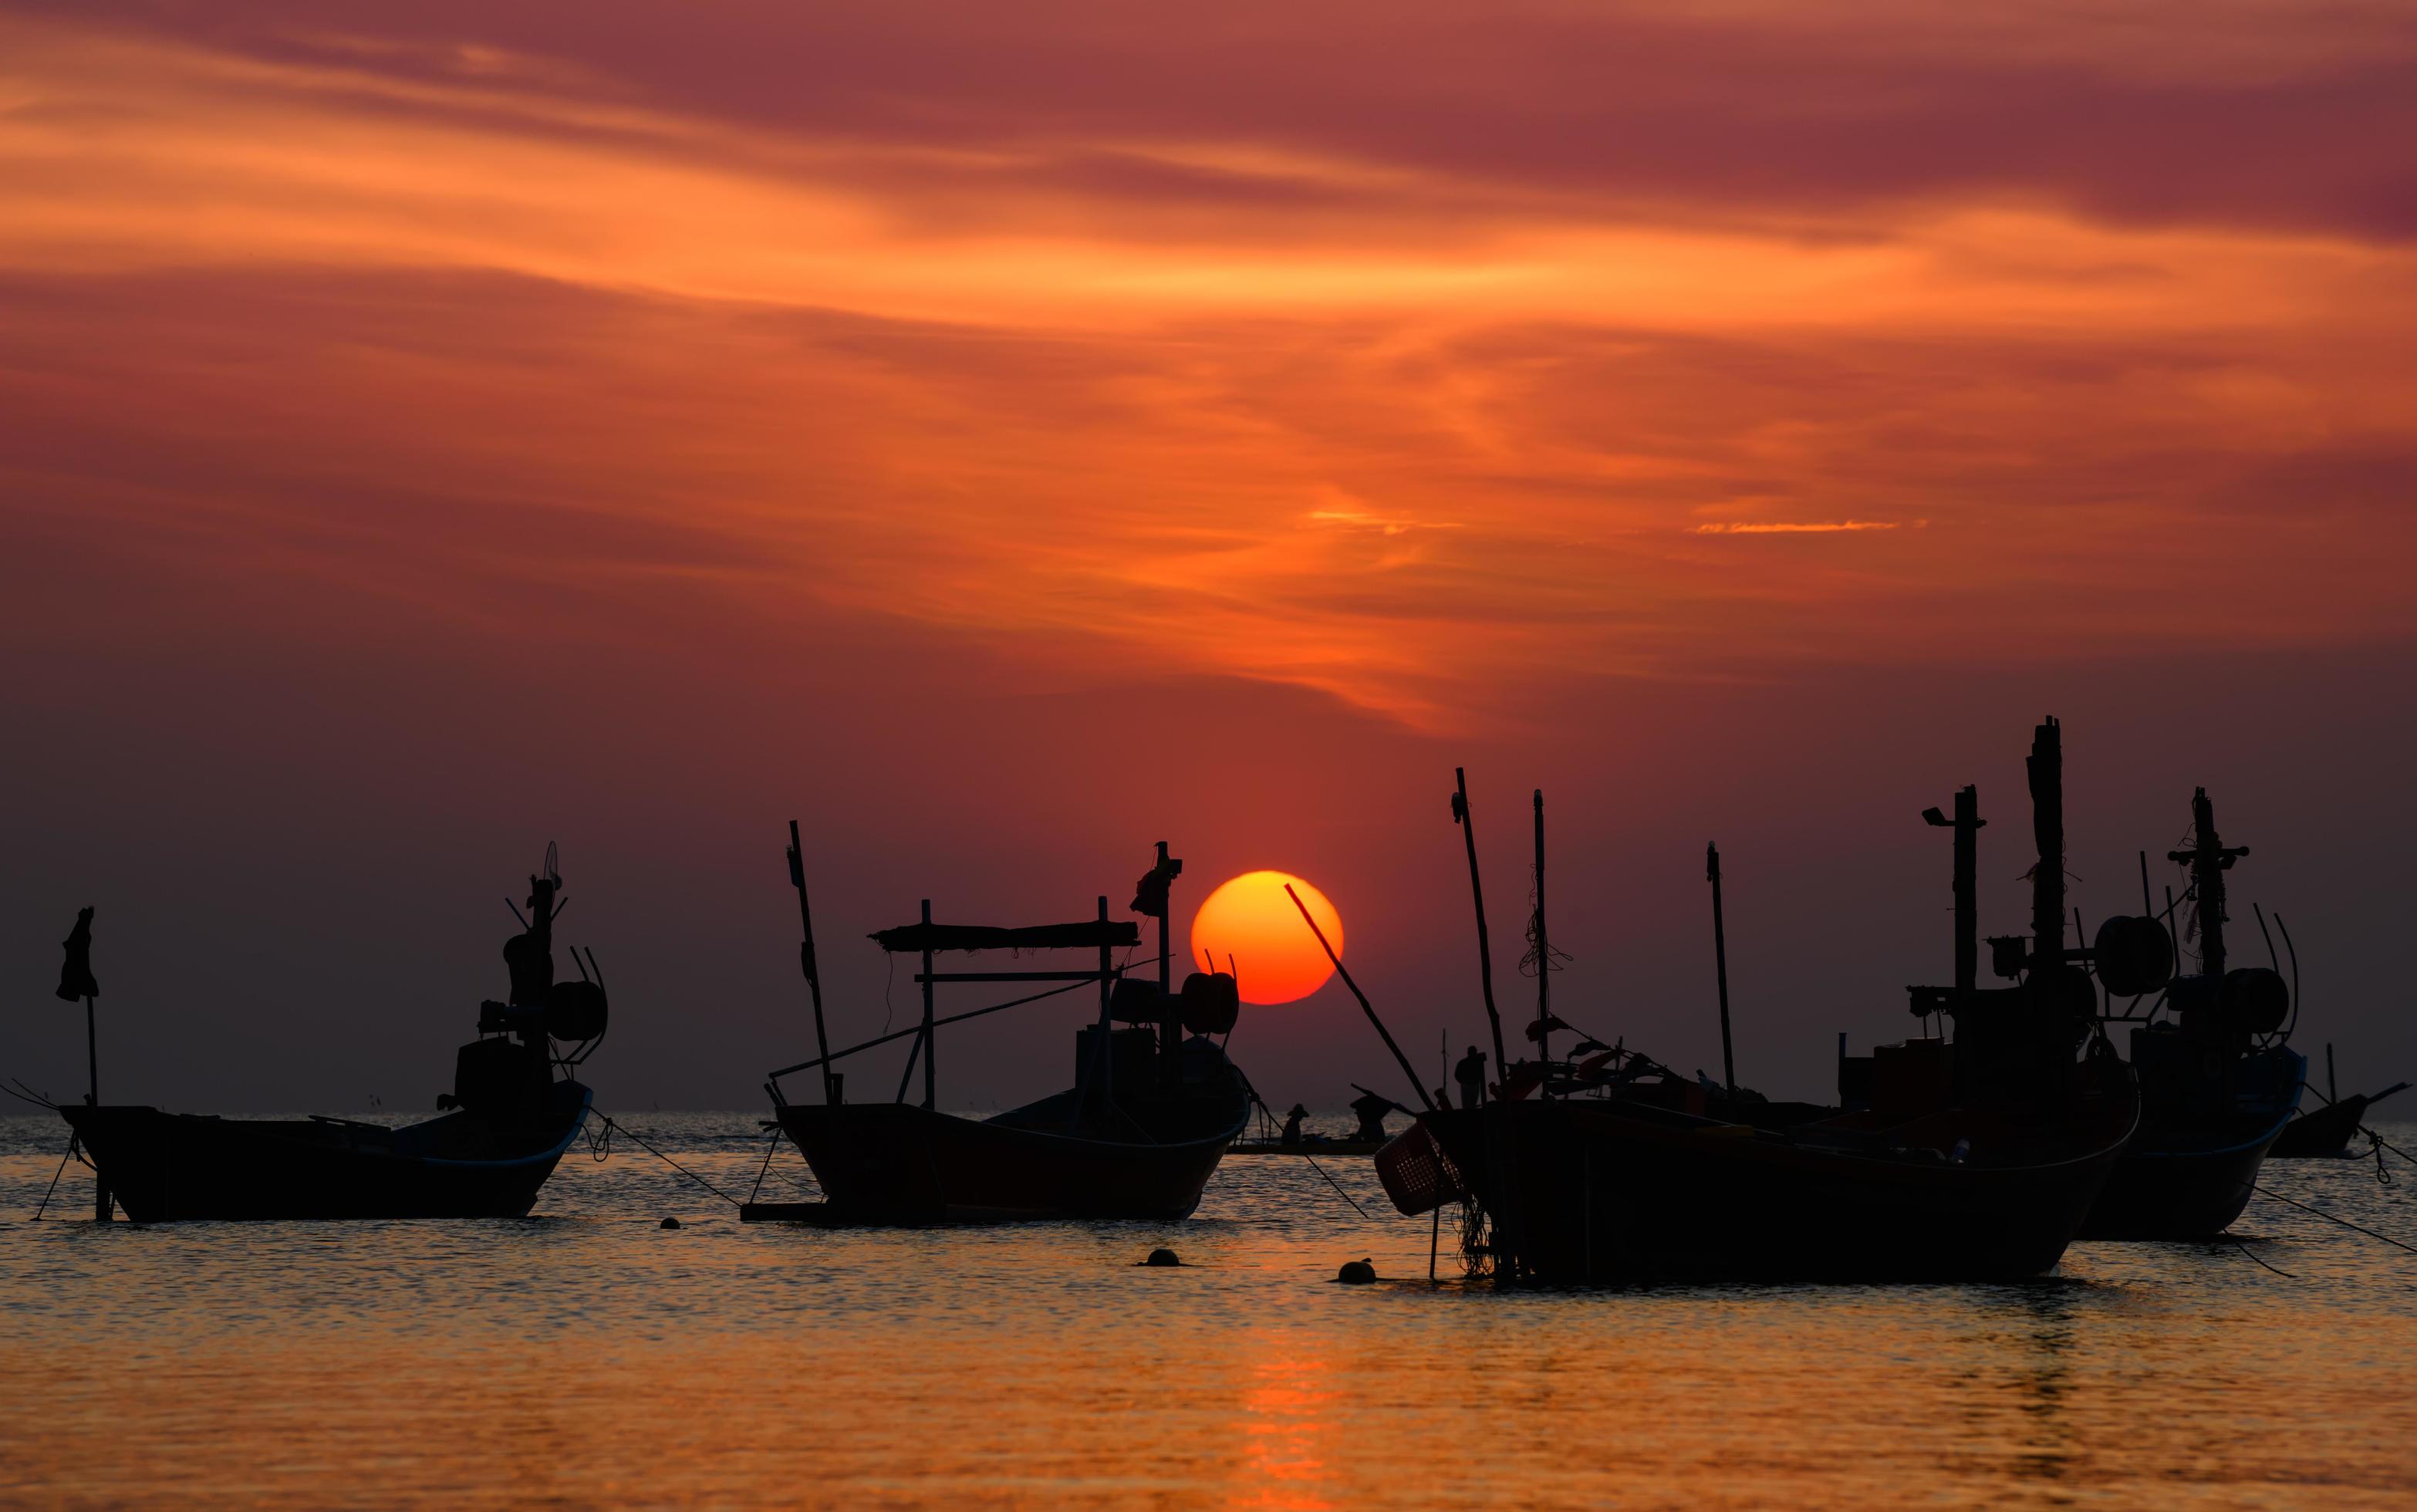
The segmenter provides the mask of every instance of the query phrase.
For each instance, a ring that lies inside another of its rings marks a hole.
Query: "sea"
[[[1449,1230],[1392,1212],[1365,1158],[1228,1157],[1192,1220],[912,1231],[742,1224],[723,1196],[813,1197],[794,1149],[770,1146],[755,1113],[613,1112],[626,1132],[566,1159],[528,1219],[305,1224],[95,1224],[89,1171],[69,1162],[37,1220],[68,1140],[51,1114],[0,1119],[0,1504],[46,1506],[635,1505],[1458,1507],[2417,1506],[2417,1254],[2344,1225],[2417,1245],[2417,1167],[2397,1157],[2273,1163],[2231,1239],[2205,1244],[2077,1243],[2055,1276],[2011,1286],[1736,1285],[1540,1291],[1464,1278]],[[1366,1259],[1376,1284],[1338,1284],[1341,1264]],[[2380,1124],[2385,1140],[2417,1152],[2417,1126]],[[1179,1268],[1140,1264],[1155,1247],[1177,1250]]]

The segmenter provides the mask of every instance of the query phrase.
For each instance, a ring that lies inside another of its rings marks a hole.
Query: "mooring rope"
[[[2231,1240],[2242,1255],[2264,1267],[2273,1274],[2286,1278],[2298,1278],[2291,1273],[2285,1272],[2266,1262],[2249,1249],[2241,1240],[2235,1238]]]
[[[77,1155],[81,1133],[71,1133],[70,1142],[37,1211],[33,1221],[39,1221],[64,1172],[65,1167],[68,1160]]]
[[[596,1115],[608,1130],[620,1133],[696,1184],[735,1207],[744,1208],[745,1204],[683,1166],[624,1126],[618,1125],[614,1119],[599,1111]]]
[[[2300,1210],[2394,1246],[2416,1255],[2417,1247],[2356,1224],[2339,1217],[2283,1196],[2260,1186],[2253,1185],[2253,1189],[2259,1194]]]

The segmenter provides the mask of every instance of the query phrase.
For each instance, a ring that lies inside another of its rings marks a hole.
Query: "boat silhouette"
[[[2275,960],[2270,967],[2232,967],[2227,957],[2227,874],[2249,850],[2222,845],[2211,799],[2203,787],[2193,796],[2193,843],[2169,857],[2190,869],[2189,902],[2200,954],[2198,973],[2168,975],[2163,960],[2176,954],[2169,934],[2141,929],[2149,920],[2110,919],[2100,928],[2095,947],[2100,980],[2112,995],[2159,993],[2146,1013],[2107,1014],[2110,1022],[2130,1022],[2128,1058],[2142,1084],[2143,1122],[2082,1232],[2092,1239],[2188,1240],[2218,1234],[2239,1217],[2254,1191],[2264,1160],[2298,1110],[2306,1073],[2306,1058],[2288,1047],[2296,995]]]
[[[1132,910],[1159,921],[1156,977],[1128,974],[1115,955],[1141,945],[1139,925],[1112,918],[1103,895],[1091,920],[1019,928],[935,923],[926,899],[919,921],[872,935],[883,952],[920,958],[920,1024],[775,1071],[767,1082],[779,1126],[804,1156],[826,1197],[825,1203],[749,1203],[744,1218],[842,1223],[992,1222],[1060,1217],[1176,1219],[1187,1217],[1249,1114],[1250,1088],[1214,1036],[1230,1036],[1239,1013],[1239,989],[1231,973],[1193,974],[1174,990],[1167,934],[1169,888],[1182,867],[1160,841],[1155,865],[1139,882]],[[983,1120],[958,1116],[937,1107],[936,1031],[950,1024],[1086,988],[1097,986],[1098,1019],[1077,1032],[1073,1087]],[[848,1102],[835,1062],[903,1037],[913,1041],[895,1097],[889,1102]],[[1083,951],[1090,962],[1044,970],[940,971],[939,956],[998,950],[1048,955]],[[935,990],[944,983],[1055,984],[1023,998],[938,1018]],[[807,935],[800,956],[813,994],[818,1045],[827,1045],[802,867],[792,824],[791,867]],[[811,1069],[823,1072],[823,1100],[790,1102],[779,1079]],[[919,1065],[923,1075],[920,1104],[905,1100]]]
[[[523,1217],[585,1123],[593,1095],[571,1072],[601,1043],[607,1024],[607,997],[591,952],[576,981],[555,981],[551,940],[561,882],[551,845],[542,873],[531,876],[524,929],[504,946],[510,984],[507,1001],[481,1004],[477,1039],[460,1048],[454,1090],[437,1099],[441,1116],[399,1127],[321,1115],[294,1121],[174,1113],[153,1107],[87,1103],[59,1106],[115,1200],[135,1221],[507,1217]]]
[[[1956,1041],[1926,1036],[1878,1049],[1869,1060],[1869,1102],[1849,1111],[1756,1102],[1733,1085],[1681,1079],[1621,1046],[1555,1058],[1547,983],[1555,959],[1543,920],[1542,794],[1538,794],[1537,907],[1528,930],[1540,997],[1528,1036],[1541,1053],[1512,1066],[1476,1107],[1432,1108],[1376,1158],[1378,1175],[1400,1211],[1420,1214],[1464,1202],[1463,1247],[1473,1270],[1547,1283],[1755,1278],[1869,1281],[2013,1279],[2052,1268],[2080,1227],[2140,1120],[2135,1080],[2096,1029],[2095,996],[2063,940],[2061,747],[2053,718],[2036,731],[2029,772],[2042,863],[2033,872],[2035,926],[2015,987],[1984,992],[1974,979],[1976,790],[1958,794],[1955,817],[1925,816],[1955,830],[1956,984],[1911,990],[1913,1011],[1953,1020]],[[1454,800],[1454,819],[1470,824],[1465,787]]]

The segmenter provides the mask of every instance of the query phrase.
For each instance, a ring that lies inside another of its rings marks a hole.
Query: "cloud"
[[[1700,523],[1690,527],[1690,533],[1700,535],[1810,534],[1896,530],[1908,522],[1844,520],[1832,522],[1742,522]],[[1929,522],[1923,520],[1908,522],[1915,528],[1925,527]]]

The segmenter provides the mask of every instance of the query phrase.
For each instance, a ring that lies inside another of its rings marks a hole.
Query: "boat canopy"
[[[1137,946],[1141,931],[1136,922],[1101,919],[1018,928],[941,924],[921,922],[874,932],[870,937],[887,953],[908,953],[1011,949],[1109,948]]]

